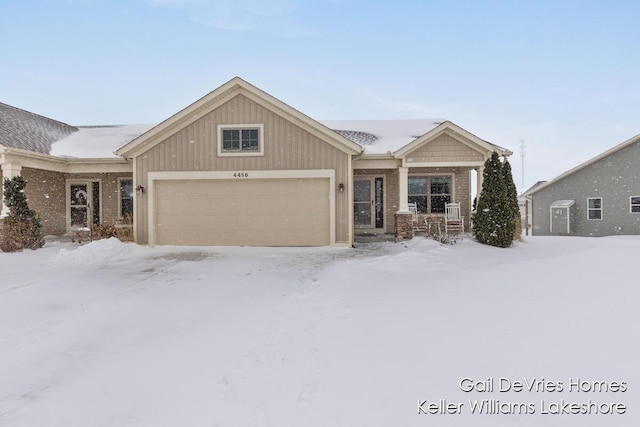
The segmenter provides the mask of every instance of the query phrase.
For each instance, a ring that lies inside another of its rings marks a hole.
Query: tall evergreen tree
[[[483,176],[483,186],[477,204],[477,210],[474,222],[474,234],[477,240],[481,243],[499,247],[508,247],[512,244],[514,233],[513,211],[511,207],[507,193],[507,188],[504,178],[503,166],[497,152],[493,152],[491,157],[485,162]]]
[[[506,158],[502,166],[503,181],[505,185],[510,209],[513,218],[514,228],[514,240],[519,239],[521,234],[521,223],[519,206],[517,196],[517,189],[513,179],[511,166]]]
[[[8,252],[20,251],[25,248],[34,249],[41,248],[44,244],[44,237],[42,229],[42,224],[35,211],[31,210],[28,206],[27,198],[24,192],[27,183],[20,175],[11,179],[5,179],[3,185],[5,203],[9,209],[9,215],[3,220],[2,239],[0,242],[0,247],[3,251]]]

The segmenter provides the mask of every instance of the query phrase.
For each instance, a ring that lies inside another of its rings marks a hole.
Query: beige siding
[[[28,198],[28,203],[30,208],[36,211],[43,222],[43,230],[46,235],[63,235],[66,231],[66,207],[65,176],[63,173],[27,168],[23,168],[21,172],[22,177],[28,182],[24,192]]]
[[[239,95],[161,142],[136,158],[137,184],[148,186],[147,173],[151,171],[240,171],[263,170],[327,169],[335,169],[336,186],[343,182],[348,189],[349,156],[341,151],[243,95]],[[264,155],[252,157],[218,157],[217,152],[217,128],[218,124],[264,124]],[[347,193],[336,193],[336,243],[350,241],[348,225],[349,199]],[[137,197],[136,218],[138,224],[137,237],[139,243],[148,243],[148,222],[147,196]]]
[[[446,162],[465,161],[484,161],[483,155],[479,152],[474,150],[467,145],[461,142],[448,134],[444,133],[439,136],[406,155],[406,159],[411,159],[412,162]]]

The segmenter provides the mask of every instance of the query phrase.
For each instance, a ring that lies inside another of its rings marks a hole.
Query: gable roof
[[[145,151],[162,142],[165,138],[192,123],[204,115],[238,95],[241,94],[282,116],[341,150],[351,154],[357,154],[363,151],[361,146],[340,134],[335,132],[265,92],[238,77],[234,78],[167,119],[132,141],[116,150],[116,154],[126,157],[133,157]]]
[[[463,135],[466,143],[489,152],[497,151],[502,155],[512,155],[510,151],[481,139],[449,121],[440,119],[384,120],[338,120],[316,121],[240,78],[236,77],[229,81],[159,124],[90,126],[73,126],[4,104],[0,103],[0,145],[7,147],[66,157],[89,158],[107,158],[116,156],[131,157],[156,145],[169,136],[236,96],[242,94],[279,114],[345,152],[353,154],[386,154],[399,159],[446,130]]]
[[[376,154],[391,153],[410,143],[429,131],[438,126],[445,120],[441,119],[413,119],[411,120],[322,120],[321,123],[360,145],[364,147],[366,154]]]
[[[49,154],[53,143],[79,130],[76,127],[2,103],[0,103],[0,145],[7,147],[16,148],[40,153]]]
[[[640,142],[640,134],[638,134],[602,153],[571,169],[563,173],[555,178],[540,185],[534,187],[526,191],[523,195],[529,196],[573,174],[621,150],[637,142]]]
[[[547,181],[538,181],[530,187],[526,189],[526,190],[522,192],[521,196],[526,196],[528,195],[542,185],[543,185],[547,183]]]
[[[450,121],[444,121],[435,127],[408,144],[400,148],[393,153],[396,158],[403,157],[414,150],[418,148],[428,141],[432,139],[436,136],[446,131],[450,131],[454,135],[460,135],[464,138],[464,142],[468,141],[477,147],[472,148],[480,148],[489,153],[495,151],[504,156],[509,156],[513,154],[511,151],[481,139],[475,135],[471,133]]]

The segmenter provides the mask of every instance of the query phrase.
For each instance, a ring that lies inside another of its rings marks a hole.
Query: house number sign
[[[238,178],[248,178],[249,176],[248,172],[235,172],[237,173],[233,173],[233,177]]]

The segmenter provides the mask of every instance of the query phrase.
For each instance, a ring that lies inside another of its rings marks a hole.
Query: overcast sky
[[[160,122],[237,75],[315,119],[380,119],[447,118],[483,139],[510,149],[515,182],[522,191],[521,140],[525,140],[524,187],[547,180],[639,133],[640,91],[640,1],[542,0],[533,1],[471,0],[466,1],[414,0],[0,0],[0,101],[74,125]]]

